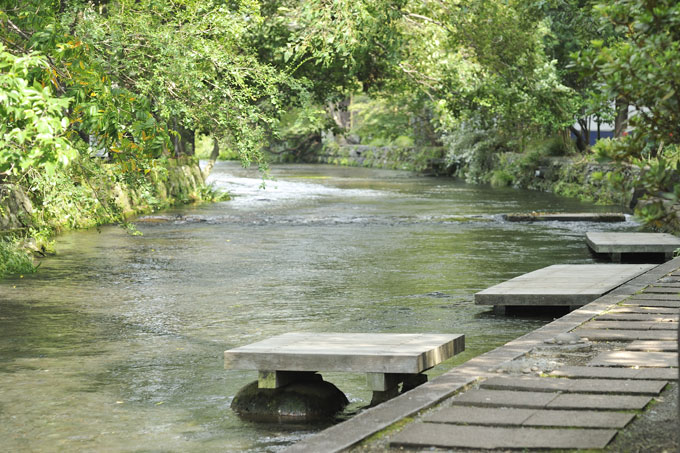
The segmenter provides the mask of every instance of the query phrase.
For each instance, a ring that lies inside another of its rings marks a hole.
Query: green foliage
[[[67,98],[56,98],[49,86],[42,86],[36,77],[31,76],[36,73],[45,72],[48,67],[46,59],[35,53],[29,53],[19,57],[7,51],[4,45],[0,42],[0,116],[3,120],[0,124],[0,174],[16,176],[20,176],[33,167],[43,169],[52,174],[57,163],[65,165],[75,156],[75,151],[66,137],[66,130],[69,124],[69,120],[64,114],[71,101]]]
[[[20,247],[17,240],[0,238],[0,279],[11,274],[27,274],[35,271],[35,267],[29,254]]]
[[[474,130],[461,128],[442,138],[447,150],[445,157],[445,164],[453,173],[465,178],[469,182],[488,182],[490,177],[489,172],[494,167],[500,153],[507,151],[507,143],[496,131]]]
[[[493,170],[490,179],[490,184],[494,187],[502,187],[509,186],[513,184],[514,178],[512,174],[505,170]]]

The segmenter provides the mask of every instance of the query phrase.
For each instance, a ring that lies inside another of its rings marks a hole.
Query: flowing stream
[[[257,377],[254,371],[223,370],[222,351],[290,331],[333,332],[465,333],[467,351],[428,372],[433,376],[553,320],[551,315],[496,316],[473,303],[473,293],[510,278],[551,264],[593,262],[582,238],[586,230],[631,230],[636,224],[550,223],[508,223],[499,214],[520,211],[605,211],[617,208],[596,206],[538,192],[475,186],[445,178],[425,178],[406,172],[324,166],[276,165],[264,190],[258,173],[224,161],[216,166],[210,181],[235,195],[233,201],[184,207],[144,217],[136,224],[143,235],[134,237],[116,226],[65,234],[57,239],[58,255],[44,260],[37,273],[0,281],[0,449],[7,451],[142,451],[146,452],[275,451],[325,427],[254,424],[240,421],[228,407],[235,392]],[[323,376],[344,391],[352,403],[338,419],[352,416],[371,400],[362,374],[334,373]]]

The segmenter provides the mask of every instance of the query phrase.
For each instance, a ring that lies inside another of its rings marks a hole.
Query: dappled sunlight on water
[[[235,392],[256,377],[253,371],[223,370],[223,350],[291,331],[346,332],[465,333],[467,352],[431,370],[430,375],[441,374],[456,363],[498,346],[552,319],[550,315],[501,317],[473,304],[473,293],[512,277],[554,263],[584,263],[593,261],[581,239],[585,230],[633,229],[635,224],[507,223],[500,218],[503,212],[542,210],[565,211],[601,211],[606,209],[542,193],[468,185],[448,179],[419,177],[405,172],[298,165],[275,166],[263,190],[258,174],[232,163],[218,163],[211,179],[215,186],[233,193],[234,201],[186,207],[143,217],[137,225],[143,236],[131,236],[116,227],[67,234],[57,239],[58,256],[43,261],[39,273],[0,282],[0,434],[6,451],[274,451],[324,427],[261,425],[239,421],[228,407]],[[346,393],[351,403],[342,419],[369,403],[364,375],[333,373],[326,377]]]

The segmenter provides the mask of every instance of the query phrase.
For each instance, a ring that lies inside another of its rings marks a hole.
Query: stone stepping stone
[[[604,410],[641,410],[653,399],[649,396],[627,395],[612,395],[590,394],[582,394],[570,393],[568,394],[560,394],[545,407],[549,409],[581,409]]]
[[[457,396],[451,401],[452,405],[492,407],[535,408],[544,408],[559,394],[546,392],[533,392],[513,391],[495,390],[477,389],[468,391]]]
[[[624,428],[636,415],[632,413],[607,411],[582,411],[498,408],[472,407],[449,407],[426,416],[423,420],[428,423],[439,423],[471,425],[502,426],[567,427],[594,428]]]
[[[554,392],[559,391],[567,393],[603,393],[649,395],[658,395],[665,386],[666,382],[647,380],[621,380],[599,379],[556,379],[533,377],[493,377],[481,383],[480,388],[496,390],[513,390],[541,392],[539,391]]]
[[[638,340],[640,341],[635,341],[628,345],[625,349],[631,351],[650,351],[663,352],[667,351],[670,352],[677,351],[678,347],[677,342],[673,341],[646,341]]]
[[[493,286],[475,294],[475,303],[479,305],[510,306],[575,306],[584,305],[594,300],[654,267],[653,265],[643,264],[581,264],[577,265],[552,265],[514,278]]]
[[[618,306],[615,308],[613,308],[606,313],[633,313],[663,315],[676,315],[680,314],[680,309],[675,308],[661,307],[628,306]]]
[[[596,321],[641,321],[656,322],[677,323],[680,317],[680,315],[674,314],[637,313],[625,312],[609,312],[611,313],[606,313],[595,318]],[[677,324],[673,324],[673,328],[677,328]]]
[[[676,308],[680,308],[680,300],[661,300],[639,299],[637,297],[625,300],[623,303],[624,306],[634,306],[655,307]]]
[[[672,294],[658,294],[641,293],[637,294],[633,294],[630,298],[625,300],[624,303],[629,300],[633,299],[634,300],[664,300],[679,301],[680,297],[676,295]]]
[[[585,240],[588,246],[596,253],[607,253],[612,255],[612,259],[616,261],[621,261],[621,254],[657,253],[664,254],[667,260],[670,260],[675,249],[680,247],[680,239],[670,234],[664,233],[608,232],[587,232],[585,236]]]
[[[616,434],[617,430],[601,429],[556,429],[534,428],[514,428],[471,426],[462,426],[428,423],[415,423],[407,426],[404,430],[393,437],[389,443],[390,447],[422,448],[437,447],[442,448],[511,449],[534,448],[581,449],[597,449],[604,448]]]
[[[629,367],[633,366],[646,367],[678,367],[678,357],[676,353],[666,352],[650,352],[628,351],[607,351],[601,353],[588,364],[591,366],[616,366]]]
[[[638,321],[622,321],[606,320],[600,321],[599,320],[585,323],[583,328],[596,329],[634,330],[672,330],[677,331],[677,324],[668,322]]]
[[[566,366],[551,372],[551,376],[574,378],[574,379],[585,378],[627,379],[660,380],[678,380],[678,370],[670,368],[645,368],[637,369],[633,368],[611,367],[575,366]]]
[[[643,293],[648,294],[680,294],[680,288],[676,288],[672,287],[673,288],[666,287],[652,286],[643,290]]]
[[[652,285],[652,287],[659,288],[659,287],[664,288],[679,288],[680,290],[680,281],[676,282],[658,282]]]
[[[605,341],[623,341],[646,340],[658,340],[665,341],[672,340],[677,338],[677,333],[672,330],[626,330],[604,329],[597,329],[578,328],[573,330],[573,332],[590,340]]]

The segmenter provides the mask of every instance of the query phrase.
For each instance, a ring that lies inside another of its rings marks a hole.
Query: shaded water
[[[0,281],[0,446],[7,451],[273,451],[322,428],[251,424],[238,420],[228,407],[237,390],[257,377],[253,371],[223,371],[222,351],[289,331],[348,332],[449,332],[466,334],[467,352],[429,372],[434,376],[469,358],[500,345],[553,319],[549,317],[498,317],[473,303],[474,292],[525,272],[556,263],[584,263],[592,260],[581,238],[585,230],[634,229],[634,224],[508,223],[500,220],[500,213],[531,210],[598,211],[606,209],[538,192],[471,186],[448,179],[422,178],[403,172],[319,166],[288,165],[275,167],[264,191],[257,173],[230,163],[218,163],[211,181],[235,195],[234,201],[184,208],[148,217],[137,225],[144,236],[130,236],[117,227],[67,234],[57,239],[58,256],[45,260],[37,274]],[[362,375],[336,373],[326,376],[353,401],[344,418],[355,412],[371,400]]]

